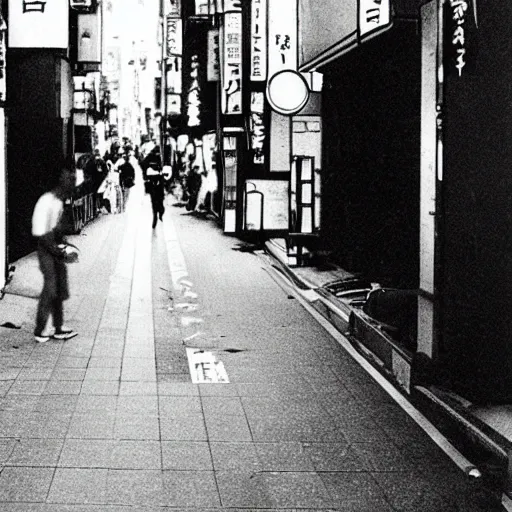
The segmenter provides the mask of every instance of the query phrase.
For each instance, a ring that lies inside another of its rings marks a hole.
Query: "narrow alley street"
[[[256,254],[239,250],[239,240],[222,235],[213,218],[193,214],[167,200],[165,216],[153,231],[150,203],[139,178],[124,214],[102,216],[75,237],[82,259],[70,267],[71,299],[67,302],[66,320],[80,335],[67,342],[34,343],[32,335],[39,276],[33,259],[27,259],[25,277],[19,264],[7,294],[0,303],[0,323],[11,322],[21,329],[0,328],[0,511],[5,512],[109,512],[171,510],[196,512],[278,510],[381,512],[487,512],[498,510],[479,480],[471,481],[303,308],[270,277],[265,260]]]

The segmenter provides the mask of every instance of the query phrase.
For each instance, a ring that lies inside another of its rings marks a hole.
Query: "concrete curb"
[[[359,352],[396,387],[402,391],[408,400],[436,425],[443,434],[457,445],[469,450],[480,460],[494,459],[505,472],[509,463],[507,454],[512,453],[512,443],[480,419],[473,416],[469,410],[450,398],[448,394],[432,386],[420,386],[410,382],[410,372],[407,378],[408,385],[404,385],[397,376],[392,362],[395,355],[389,340],[384,344],[378,339],[386,337],[384,333],[379,333],[379,329],[373,326],[371,343],[362,343],[357,336],[357,331],[349,333],[348,337]],[[270,241],[265,244],[265,251],[271,258],[276,267],[300,290],[314,290],[319,298],[310,304],[340,332],[346,336],[350,326],[350,322],[354,316],[364,320],[365,315],[359,310],[352,314],[354,310],[339,300],[325,286],[319,287],[302,278],[297,270],[287,264],[286,256],[280,246]],[[383,353],[385,361],[382,361]],[[372,322],[368,321],[370,327]]]

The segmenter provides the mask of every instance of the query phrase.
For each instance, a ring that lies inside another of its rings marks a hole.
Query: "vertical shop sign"
[[[451,33],[451,41],[455,54],[455,65],[459,78],[462,74],[462,70],[466,64],[466,50],[465,27],[466,15],[468,8],[468,3],[463,0],[450,0],[450,15],[453,26]]]
[[[371,33],[378,29],[386,27],[390,24],[390,0],[359,0],[359,36],[362,37]]]
[[[447,23],[447,29],[446,54],[448,62],[448,74],[454,73],[459,79],[463,75],[474,70],[478,48],[476,0],[472,2],[461,0],[450,0],[447,5],[448,13],[446,17]]]
[[[182,58],[179,56],[175,56],[167,60],[167,64],[166,68],[167,70],[166,77],[167,93],[171,93],[182,94]]]
[[[268,77],[272,77],[276,73],[283,70],[297,70],[297,40],[298,36],[297,19],[297,0],[269,0],[268,9]]]
[[[12,48],[68,48],[69,40],[68,20],[69,16],[69,0],[9,0],[8,6],[9,10],[9,28],[8,45]]]
[[[181,0],[167,0],[167,9],[166,13],[171,16],[176,17],[181,17]]]
[[[78,45],[77,58],[78,62],[97,63],[101,63],[102,58],[101,45],[102,41],[101,34],[101,9],[98,9],[96,13],[88,14],[78,14]]]
[[[251,74],[250,79],[253,81],[265,81],[267,69],[267,0],[252,0],[251,19]]]
[[[167,113],[171,115],[177,115],[181,114],[182,106],[181,94],[167,94],[166,98],[167,100]]]
[[[198,15],[208,15],[209,13],[210,8],[210,4],[209,0],[195,0],[195,14]]]
[[[460,78],[467,74],[476,73],[476,66],[479,42],[478,31],[477,8],[477,4],[476,0],[472,2],[468,0],[448,0],[444,5],[445,31],[446,35],[444,45],[445,71],[447,76],[453,76]]]
[[[181,19],[172,18],[169,14],[167,17],[167,58],[177,55],[182,55],[182,23]]]
[[[254,153],[254,158],[253,160],[255,164],[264,164],[264,144],[265,136],[264,113],[264,92],[251,92],[251,109],[250,124],[251,146]]]
[[[242,20],[241,13],[233,12],[229,12],[225,14],[225,21],[223,33],[223,75],[222,114],[242,114]]]
[[[5,102],[6,98],[6,32],[7,26],[1,14],[0,15],[0,102]],[[4,139],[0,139],[0,141]]]
[[[218,81],[220,77],[220,59],[219,30],[217,29],[213,29],[208,31],[208,39],[207,52],[208,56],[207,63],[207,81]]]

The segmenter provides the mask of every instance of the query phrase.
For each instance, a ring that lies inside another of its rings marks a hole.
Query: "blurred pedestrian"
[[[65,235],[71,232],[66,225],[64,213],[64,202],[71,196],[76,184],[76,171],[70,163],[63,163],[59,171],[56,183],[52,190],[42,195],[36,203],[32,218],[32,233],[37,239],[37,249],[40,269],[43,275],[43,286],[39,299],[34,334],[36,342],[43,343],[47,341],[52,337],[61,340],[66,340],[78,335],[75,331],[64,325],[63,301],[69,298],[69,290],[66,263],[76,261],[78,253],[70,249],[66,242]],[[50,330],[47,326],[51,314],[54,330]]]
[[[109,171],[106,163],[101,156],[99,149],[95,149],[93,154],[86,164],[84,170],[84,178],[90,182],[90,189],[93,194],[94,205],[96,210],[100,210],[101,194],[97,191],[107,176]]]
[[[148,170],[151,169],[155,171],[161,172],[162,168],[162,163],[161,159],[160,146],[155,146],[144,159],[141,166],[142,168],[144,179],[146,180]]]
[[[120,185],[122,190],[123,198],[123,204],[125,207],[128,200],[130,188],[134,186],[135,182],[135,170],[133,166],[130,162],[130,156],[125,153],[123,157],[124,160],[122,164],[120,164],[118,168]]]
[[[152,229],[156,228],[158,218],[162,221],[165,210],[164,203],[165,192],[164,189],[164,175],[159,171],[148,167],[146,183],[146,189],[151,198],[153,216]]]

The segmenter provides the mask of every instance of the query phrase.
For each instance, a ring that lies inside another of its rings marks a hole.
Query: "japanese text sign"
[[[283,70],[296,70],[298,53],[297,50],[298,26],[297,11],[297,0],[269,0],[268,7],[268,76],[271,77],[276,73]]]
[[[167,30],[166,35],[167,57],[169,58],[175,55],[182,55],[182,23],[181,19],[176,19],[168,15],[167,18]]]
[[[242,111],[242,18],[241,13],[231,12],[225,14],[225,21],[223,29],[223,63],[222,86],[223,90],[222,99],[222,112],[225,114],[240,114]]]
[[[4,102],[6,99],[6,41],[6,25],[0,13],[0,102]]]
[[[466,65],[466,57],[467,47],[466,39],[468,2],[464,0],[450,0],[449,5],[449,13],[451,30],[448,36],[451,44],[454,55],[454,65],[457,71],[457,75],[461,77],[463,69]]]
[[[251,21],[251,74],[250,79],[253,81],[262,81],[266,80],[267,64],[267,0],[252,0]]]
[[[218,81],[220,76],[220,57],[219,53],[220,49],[219,42],[219,33],[218,29],[213,29],[208,31],[208,46],[207,77],[207,81]]]
[[[359,35],[362,37],[378,29],[386,27],[390,24],[390,0],[359,0]]]
[[[264,119],[264,93],[260,92],[251,92],[251,111],[250,124],[251,148],[254,152],[254,156],[253,160],[255,164],[264,164],[264,142],[266,133]]]
[[[181,15],[181,0],[166,0],[166,14],[170,16],[176,17],[180,17]]]
[[[14,48],[67,48],[69,43],[69,30],[68,26],[69,8],[69,0],[9,0],[9,47]]]

